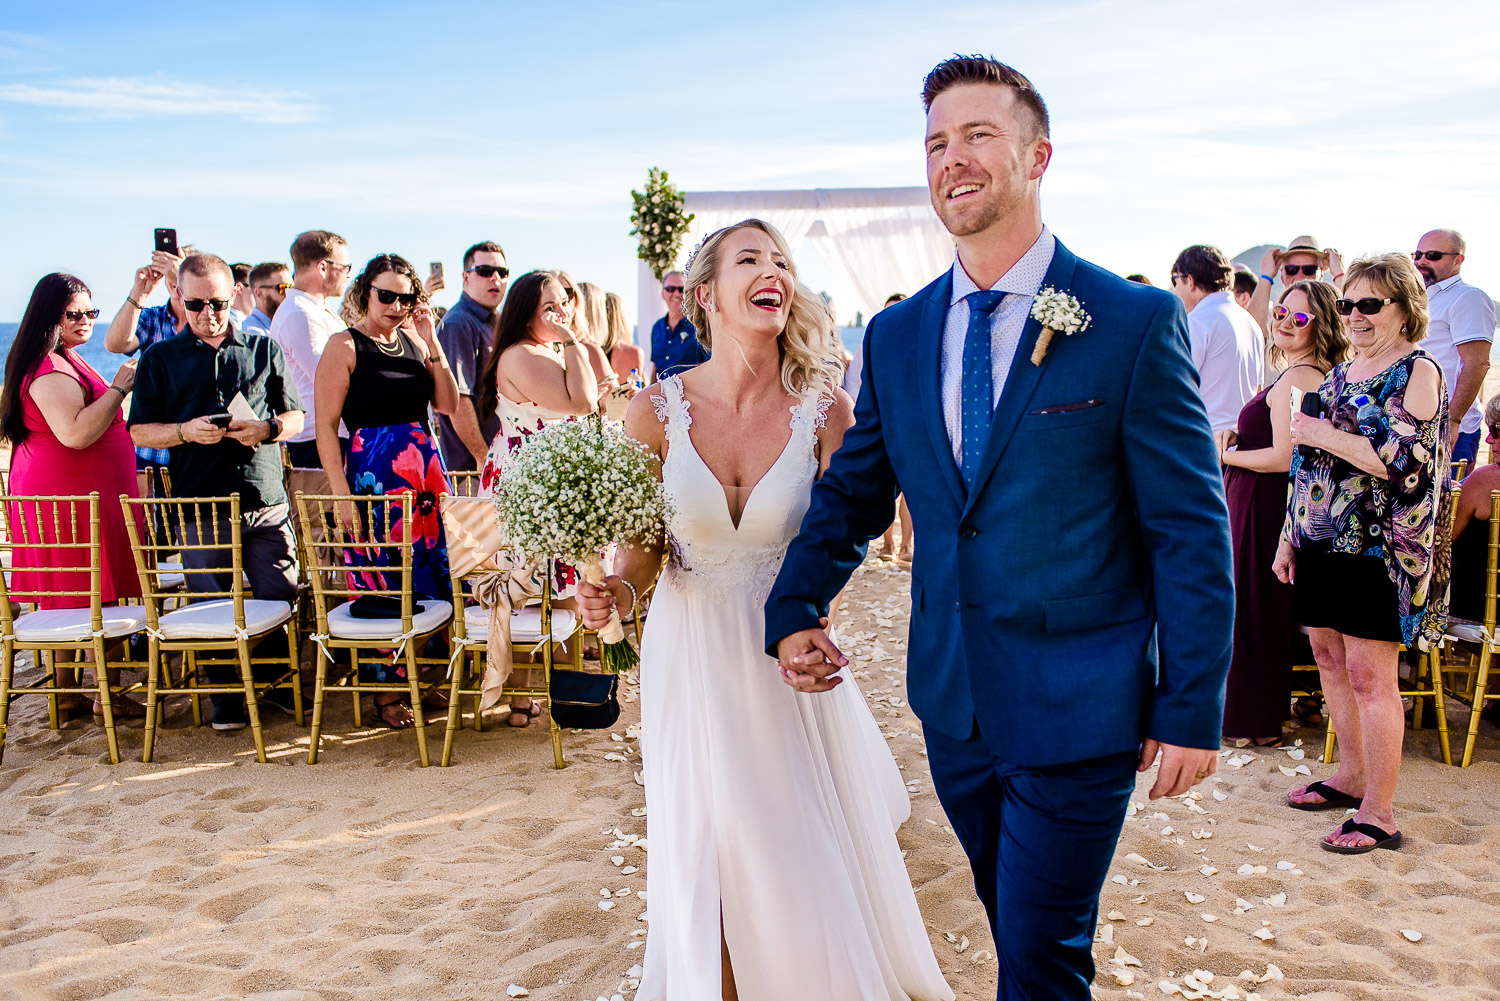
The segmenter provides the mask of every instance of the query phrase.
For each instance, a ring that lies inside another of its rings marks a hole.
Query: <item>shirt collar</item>
[[[288,290],[288,298],[298,302],[306,301],[303,305],[303,309],[320,310],[333,313],[327,302],[326,298],[313,295],[294,287]]]
[[[1434,293],[1445,291],[1450,288],[1462,282],[1462,278],[1461,274],[1455,274],[1445,279],[1430,286],[1428,291],[1429,297]]]
[[[1055,251],[1056,241],[1045,224],[1040,234],[1033,244],[999,280],[992,288],[996,291],[1020,294],[1034,297],[1040,290]],[[953,278],[950,306],[980,289],[967,273],[956,251],[952,270]]]
[[[217,350],[226,346],[244,346],[245,339],[237,323],[231,321],[227,332],[217,347],[210,346],[189,327],[185,327],[182,334],[191,338],[196,345]]]
[[[250,318],[260,317],[264,321],[263,325],[269,325],[272,318],[265,311],[258,307],[250,313]]]

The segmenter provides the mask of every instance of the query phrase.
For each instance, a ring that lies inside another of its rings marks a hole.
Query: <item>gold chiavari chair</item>
[[[106,643],[124,639],[147,626],[146,610],[139,606],[102,606],[99,494],[56,496],[0,496],[0,509],[6,513],[6,533],[0,541],[0,550],[10,556],[7,567],[39,567],[35,572],[11,568],[0,576],[0,725],[0,759],[3,755],[10,704],[22,695],[44,695],[48,698],[50,728],[59,728],[58,695],[95,695],[101,705],[112,764],[120,761],[113,698],[139,690],[140,685],[110,686]],[[95,685],[83,686],[81,673],[86,663],[79,656],[74,662],[76,685],[63,687],[56,685],[56,653],[62,651],[92,654]],[[47,676],[39,686],[14,687],[14,662],[17,651],[29,650],[44,667]],[[24,611],[19,610],[43,598],[82,602],[77,607]],[[69,580],[86,582],[86,586],[64,587]],[[88,542],[79,541],[86,525]]]
[[[351,671],[337,683],[352,694],[355,726],[362,725],[360,698],[363,693],[402,692],[410,696],[421,766],[430,765],[422,703],[423,692],[437,686],[422,683],[418,664],[434,662],[416,655],[419,643],[446,630],[453,616],[450,602],[424,598],[418,603],[413,597],[412,570],[415,499],[412,493],[355,496],[311,495],[299,492],[295,495],[302,532],[304,563],[312,588],[317,632],[312,636],[319,648],[308,764],[317,763],[329,669],[335,650],[348,650]],[[393,648],[392,660],[405,658],[406,682],[369,683],[360,680],[359,652]],[[352,614],[353,601],[364,596],[399,600],[400,617],[363,619]],[[338,516],[340,506],[353,511],[353,523]],[[354,568],[349,554],[358,554],[367,563]]]
[[[481,730],[492,610],[481,605],[463,605],[464,588],[484,587],[491,602],[501,601],[500,615],[508,614],[511,644],[530,648],[521,657],[512,652],[508,675],[518,671],[531,671],[531,685],[504,684],[498,699],[524,697],[545,700],[555,768],[565,767],[560,728],[552,716],[551,675],[555,662],[554,645],[566,643],[573,669],[582,670],[583,637],[576,612],[552,607],[551,573],[543,573],[540,594],[534,594],[529,571],[521,581],[496,568],[491,558],[502,542],[490,498],[445,495],[439,499],[449,548],[449,564],[455,600],[463,609],[453,619],[448,718],[441,764],[449,766],[460,721],[461,699],[473,698],[473,729]],[[539,652],[540,664],[527,658]]]
[[[294,610],[290,602],[249,597],[243,569],[240,498],[237,493],[221,497],[162,499],[121,497],[142,586],[149,641],[146,733],[142,761],[151,762],[164,699],[173,695],[191,696],[195,726],[202,724],[200,696],[215,692],[243,694],[259,763],[267,762],[258,699],[272,689],[291,688],[298,722],[302,722],[301,678]],[[253,658],[253,646],[277,631],[285,634],[289,656]],[[224,684],[200,677],[201,668],[227,664],[238,665],[240,681]],[[187,577],[193,603],[168,611],[168,604],[182,596],[171,580],[176,575]],[[270,681],[254,679],[254,664],[285,663],[287,669]],[[180,683],[173,686],[164,655],[175,651],[183,655]],[[180,552],[184,558],[181,570],[164,566],[162,556]],[[210,580],[215,574],[229,578],[229,590],[216,589]],[[144,539],[129,511],[139,509],[143,514]],[[233,651],[233,656],[213,657],[212,651]]]
[[[464,498],[477,498],[480,492],[481,470],[465,470],[463,471],[452,471],[445,473],[449,483],[449,495]]]
[[[1489,679],[1495,653],[1500,650],[1500,635],[1497,631],[1497,582],[1500,578],[1500,490],[1491,492],[1491,511],[1489,520],[1483,621],[1477,623],[1451,619],[1441,647],[1434,654],[1434,672],[1450,684],[1454,675],[1464,676],[1463,686],[1453,688],[1451,694],[1470,707],[1470,716],[1459,767],[1469,767],[1473,759],[1481,716],[1488,701],[1500,701],[1500,692],[1489,692]]]

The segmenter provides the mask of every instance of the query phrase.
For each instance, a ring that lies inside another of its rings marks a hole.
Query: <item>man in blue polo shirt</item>
[[[696,330],[691,322],[685,318],[683,306],[684,276],[680,271],[667,272],[663,279],[662,297],[667,307],[667,314],[656,321],[651,330],[651,359],[657,380],[680,373],[707,360],[709,353],[697,340]]]
[[[476,389],[495,338],[497,311],[507,291],[509,272],[503,249],[495,242],[483,241],[469,248],[464,255],[462,293],[458,301],[447,313],[437,331],[437,336],[452,369],[461,396],[453,416],[438,414],[440,445],[445,465],[450,472],[480,469],[500,426],[498,415],[482,422],[478,419],[473,400],[478,394]]]

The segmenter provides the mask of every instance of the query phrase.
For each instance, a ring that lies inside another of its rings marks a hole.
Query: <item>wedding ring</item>
[[[1202,771],[1195,772],[1197,780],[1201,780],[1207,777],[1207,773]]]

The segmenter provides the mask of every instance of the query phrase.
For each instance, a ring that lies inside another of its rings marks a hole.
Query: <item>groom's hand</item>
[[[822,619],[823,627],[799,631],[781,639],[777,645],[778,660],[783,680],[798,691],[810,693],[824,692],[832,689],[843,681],[836,673],[849,662],[828,637],[825,631],[827,619]]]
[[[1215,749],[1188,748],[1162,743],[1148,738],[1143,744],[1138,765],[1138,772],[1144,772],[1154,763],[1159,750],[1161,758],[1157,779],[1149,794],[1150,800],[1178,796],[1190,790],[1192,786],[1217,771],[1218,753]]]

